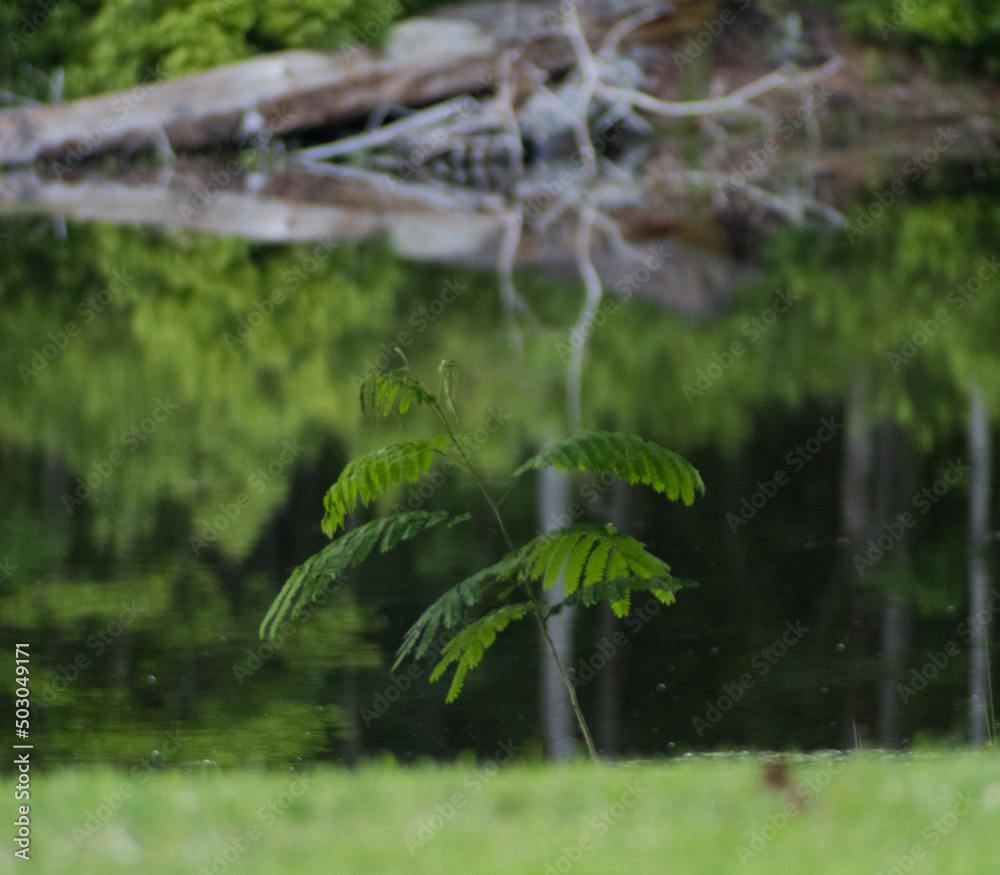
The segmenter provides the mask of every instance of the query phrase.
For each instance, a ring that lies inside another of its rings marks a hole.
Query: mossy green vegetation
[[[879,42],[904,46],[916,50],[928,61],[954,68],[965,67],[980,68],[993,75],[1000,74],[1000,11],[995,4],[976,0],[935,0],[929,3],[918,0],[849,0],[840,7],[846,23],[856,35]]]
[[[19,0],[0,5],[0,33],[4,34],[0,57],[8,57],[12,89],[23,96],[47,101],[50,97],[37,73],[49,74],[57,68],[63,68],[65,96],[74,98],[129,87],[156,79],[174,78],[283,49],[311,49],[330,51],[352,44],[378,48],[384,41],[392,22],[405,13],[401,0],[305,0],[299,3],[280,0],[252,3],[247,0],[153,0],[139,4],[125,0],[102,0],[68,4]]]

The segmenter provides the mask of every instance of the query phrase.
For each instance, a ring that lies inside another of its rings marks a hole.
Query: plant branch
[[[578,702],[572,682],[561,665],[556,647],[549,634],[545,619],[534,593],[531,593],[531,601],[539,627],[551,654],[554,664],[565,687],[573,710],[584,738],[590,757],[595,761],[599,761],[599,756],[595,747],[584,716]]]
[[[584,738],[590,757],[595,761],[599,760],[587,723],[579,704],[572,683],[560,661],[556,647],[548,632],[545,615],[536,595],[521,573],[519,584],[529,599],[541,633],[548,647],[558,673],[567,691],[571,705]],[[490,495],[484,483],[458,440],[439,403],[435,402],[432,407],[458,451],[494,514],[510,552],[515,555],[518,551],[504,523],[498,507]]]

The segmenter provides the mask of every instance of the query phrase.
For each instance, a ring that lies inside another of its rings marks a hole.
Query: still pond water
[[[634,242],[630,286],[609,255],[600,265],[606,295],[588,313],[581,281],[564,265],[528,265],[513,274],[521,310],[467,237],[494,233],[474,218],[408,215],[368,232],[334,233],[317,212],[299,234],[274,232],[275,212],[242,218],[243,228],[217,235],[171,223],[69,221],[45,215],[7,215],[0,226],[0,613],[4,641],[31,647],[32,736],[45,766],[91,762],[235,765],[453,756],[466,749],[487,756],[508,739],[540,753],[547,747],[539,636],[528,623],[500,637],[455,704],[445,705],[446,682],[428,684],[431,663],[389,670],[402,635],[433,597],[504,552],[487,508],[462,476],[437,472],[358,515],[360,521],[398,506],[473,512],[465,529],[439,530],[368,563],[273,648],[259,642],[257,627],[289,570],[321,546],[322,497],[350,456],[392,440],[432,433],[435,422],[418,414],[379,423],[361,415],[357,386],[399,348],[432,389],[442,358],[458,362],[457,419],[498,496],[507,492],[506,471],[573,427],[634,431],[688,457],[708,487],[690,509],[642,488],[572,477],[557,500],[574,521],[613,521],[697,585],[668,607],[638,599],[623,620],[595,608],[575,614],[570,662],[597,744],[608,754],[658,756],[717,749],[811,749],[965,741],[969,733],[968,517],[972,471],[968,442],[969,409],[979,397],[992,423],[1000,416],[997,254],[1000,203],[982,193],[995,168],[941,165],[888,210],[869,210],[885,180],[842,207],[845,217],[872,215],[865,226],[774,227],[758,234],[754,211],[691,223],[701,233]],[[508,493],[502,506],[515,539],[534,535],[546,497],[528,477]],[[15,681],[9,670],[0,684],[12,713]]]

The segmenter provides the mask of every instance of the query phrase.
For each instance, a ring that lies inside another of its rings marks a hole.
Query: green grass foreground
[[[27,865],[13,856],[16,815],[12,780],[4,778],[0,808],[4,849],[0,870],[42,873],[299,873],[567,873],[743,873],[936,873],[997,872],[997,837],[1000,824],[1000,753],[971,753],[791,757],[784,790],[767,784],[763,758],[745,755],[692,757],[665,761],[595,766],[585,762],[569,766],[478,764],[392,768],[372,765],[353,772],[319,769],[297,772],[128,772],[71,770],[31,774],[31,860]]]

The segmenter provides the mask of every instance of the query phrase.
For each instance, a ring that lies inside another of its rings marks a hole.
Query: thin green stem
[[[532,592],[532,603],[537,621],[541,632],[548,646],[558,673],[567,691],[571,705],[583,735],[591,760],[599,761],[599,756],[595,747],[584,716],[578,702],[573,684],[562,667],[556,648],[549,634],[544,617],[537,600]]]
[[[586,720],[581,709],[572,683],[561,663],[556,647],[549,634],[545,614],[537,597],[524,577],[518,582],[529,598],[541,633],[548,647],[557,671],[566,689],[571,706],[583,736],[590,756],[594,761],[598,761],[599,757],[591,736]],[[432,407],[445,429],[494,514],[503,537],[511,553],[516,553],[517,549],[504,523],[498,507],[490,495],[483,481],[453,431],[438,403],[433,403]]]
[[[484,483],[457,438],[441,408],[439,403],[433,403],[432,408],[440,419],[449,437],[461,456],[468,470],[474,479],[490,506],[498,523],[501,532],[511,552],[516,552],[516,548],[503,521],[498,508],[489,494]]]

